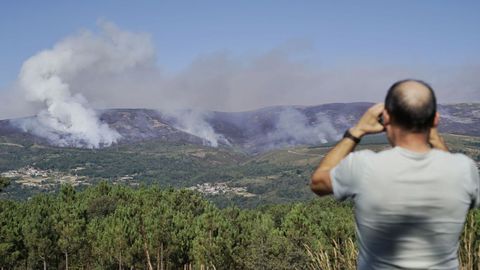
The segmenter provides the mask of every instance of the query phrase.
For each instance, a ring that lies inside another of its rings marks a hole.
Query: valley
[[[18,139],[4,136],[0,138],[0,176],[9,179],[11,184],[0,194],[1,198],[26,199],[38,193],[58,191],[62,184],[69,184],[80,189],[103,182],[132,186],[154,186],[180,188],[186,188],[198,191],[219,206],[227,206],[233,204],[248,208],[266,204],[273,204],[305,201],[315,198],[308,186],[310,174],[321,158],[333,144],[321,144],[317,146],[300,146],[278,149],[255,155],[245,153],[233,147],[221,146],[217,148],[195,144],[166,142],[162,140],[151,140],[129,144],[122,144],[106,148],[98,149],[63,148],[46,145],[39,145]],[[472,157],[480,166],[480,137],[445,134],[446,141],[453,152],[460,152]],[[366,137],[357,149],[370,149],[376,151],[388,148],[385,137],[376,135]]]

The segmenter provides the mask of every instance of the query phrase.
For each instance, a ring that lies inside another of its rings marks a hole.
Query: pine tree
[[[28,252],[28,259],[30,264],[33,268],[37,268],[37,264],[40,260],[44,270],[48,268],[49,259],[55,258],[58,253],[58,249],[56,244],[58,240],[58,236],[54,230],[55,222],[52,217],[52,212],[54,208],[55,201],[51,196],[45,195],[35,196],[31,201],[26,204],[27,214],[23,223],[23,229],[22,227],[24,241]]]
[[[26,259],[26,251],[23,242],[22,232],[21,230],[24,217],[24,206],[23,204],[11,201],[2,201],[0,203],[0,267],[5,268],[13,268],[17,263]]]
[[[85,216],[85,212],[77,201],[77,196],[74,188],[70,185],[66,185],[61,188],[60,194],[57,196],[56,211],[54,215],[55,223],[55,229],[58,235],[58,246],[64,255],[65,259],[65,268],[68,270],[69,266],[69,256],[73,253],[78,252],[85,243],[86,223]]]

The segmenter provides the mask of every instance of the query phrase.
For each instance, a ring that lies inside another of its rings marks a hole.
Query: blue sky
[[[5,89],[14,82],[24,61],[41,50],[48,49],[61,40],[82,30],[98,31],[97,20],[106,20],[114,23],[120,28],[128,31],[149,33],[156,51],[156,64],[163,70],[173,73],[188,69],[191,63],[200,57],[222,51],[239,59],[261,55],[277,48],[292,47],[311,65],[340,70],[354,66],[377,67],[399,67],[403,70],[412,70],[420,66],[424,68],[447,69],[466,66],[478,66],[480,42],[480,1],[441,1],[433,0],[411,1],[166,1],[27,1],[2,1],[0,11],[0,89]]]

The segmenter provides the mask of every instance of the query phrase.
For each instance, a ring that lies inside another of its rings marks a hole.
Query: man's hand
[[[356,137],[359,138],[367,134],[379,133],[384,131],[384,127],[378,120],[380,116],[384,110],[384,103],[377,103],[368,109],[364,114],[359,121],[354,127],[350,129],[350,133]]]
[[[445,151],[449,151],[443,139],[438,132],[438,130],[435,126],[434,128],[431,128],[429,136],[429,142],[433,148],[439,149]]]

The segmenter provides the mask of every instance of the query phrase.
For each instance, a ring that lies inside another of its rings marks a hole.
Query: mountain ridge
[[[316,145],[335,141],[340,137],[344,130],[352,126],[372,103],[366,102],[356,102],[352,103],[330,103],[311,106],[272,106],[244,112],[199,111],[187,110],[173,112],[163,112],[158,110],[137,108],[136,109],[126,108],[105,109],[97,111],[100,121],[107,124],[121,135],[118,144],[127,144],[154,139],[159,139],[168,142],[184,142],[194,144],[234,147],[239,148],[250,154],[257,154],[271,150],[300,145]],[[438,105],[438,110],[441,116],[440,131],[459,135],[480,136],[480,103],[459,103],[455,104]],[[18,137],[24,140],[30,140],[38,144],[56,144],[47,139],[22,130],[16,122],[26,119],[35,119],[35,116],[23,118],[0,120],[0,136]]]

